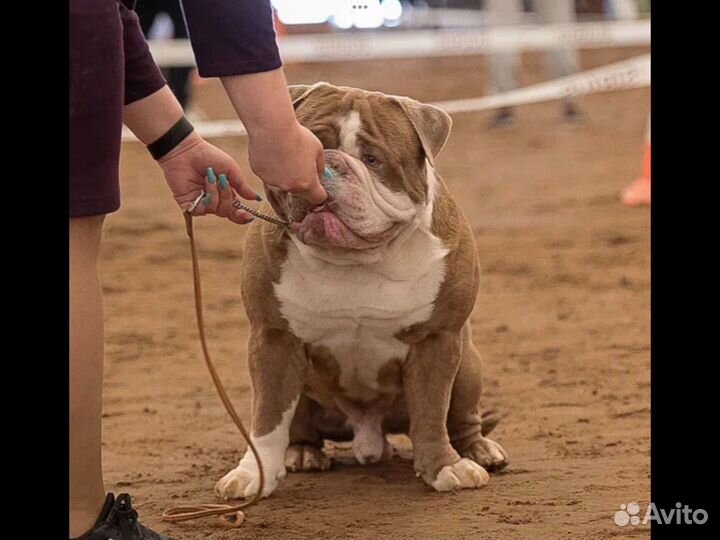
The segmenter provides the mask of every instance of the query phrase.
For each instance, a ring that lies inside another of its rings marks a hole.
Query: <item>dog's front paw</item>
[[[438,491],[449,491],[466,488],[479,488],[485,486],[489,480],[489,474],[484,468],[468,458],[463,458],[451,465],[447,465],[440,470],[434,481],[430,482],[431,486]]]
[[[218,481],[215,486],[215,493],[223,499],[249,498],[255,495],[259,489],[260,478],[259,471],[255,463],[243,463],[244,459],[239,466],[229,472]],[[286,474],[284,466],[281,471],[278,471],[265,469],[264,487],[262,495],[265,497],[269,496],[277,487]]]
[[[330,469],[331,465],[331,460],[325,453],[323,449],[315,446],[300,444],[291,444],[286,451],[285,460],[285,465],[286,469],[292,472],[324,471]]]
[[[493,472],[504,468],[508,463],[508,454],[498,443],[490,439],[482,437],[467,445],[467,447],[460,452],[462,456],[471,459],[489,471]]]

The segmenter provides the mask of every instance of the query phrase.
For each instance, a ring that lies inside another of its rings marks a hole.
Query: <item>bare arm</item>
[[[323,146],[311,132],[299,124],[295,116],[283,70],[281,69],[251,74],[222,77],[221,81],[237,113],[247,128],[249,137],[249,154],[250,164],[254,172],[267,184],[301,196],[318,205],[328,197],[319,180],[324,168]]]
[[[142,99],[133,102],[125,106],[123,110],[123,120],[125,124],[137,137],[143,144],[148,145],[155,141],[168,131],[184,114],[182,108],[170,89],[166,84],[159,90]]]

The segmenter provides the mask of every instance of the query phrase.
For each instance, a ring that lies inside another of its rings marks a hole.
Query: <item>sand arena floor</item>
[[[122,157],[123,208],[106,221],[101,268],[105,300],[107,333],[104,426],[104,458],[108,490],[131,492],[146,524],[179,538],[354,538],[483,538],[488,539],[650,537],[647,527],[619,529],[611,520],[621,503],[649,501],[650,381],[650,215],[647,209],[628,210],[617,203],[615,193],[638,174],[649,103],[648,88],[585,97],[580,101],[590,120],[582,126],[561,124],[557,102],[520,107],[518,126],[506,131],[487,131],[489,113],[455,114],[453,132],[437,166],[474,227],[483,271],[481,289],[472,319],[474,338],[486,362],[484,408],[499,408],[508,415],[492,435],[509,451],[512,463],[483,490],[436,494],[414,476],[407,440],[398,440],[398,455],[388,464],[357,466],[346,444],[332,448],[337,468],[327,473],[292,474],[274,495],[249,511],[242,529],[225,531],[213,518],[176,526],[162,523],[159,514],[171,504],[215,502],[212,488],[217,479],[237,464],[244,448],[213,389],[202,360],[195,327],[189,253],[182,220],[159,171],[140,145],[125,144]],[[211,351],[238,409],[248,420],[250,393],[245,349],[248,327],[240,299],[238,274],[243,254],[244,228],[213,218],[197,220]],[[412,96],[427,101],[482,95],[486,61],[481,57],[287,66],[290,83],[325,81]],[[198,88],[196,103],[210,119],[233,118],[232,110],[217,81]],[[582,65],[588,69],[648,51],[640,48],[582,52]],[[542,56],[527,53],[522,64],[525,85],[543,79]],[[217,139],[248,171],[244,138]]]

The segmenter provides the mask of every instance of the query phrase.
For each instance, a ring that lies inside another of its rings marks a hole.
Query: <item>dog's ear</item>
[[[322,86],[332,86],[331,84],[323,81],[321,81],[311,85],[300,84],[298,85],[289,85],[288,88],[294,108],[296,109],[304,99],[316,89]]]
[[[452,120],[448,113],[439,108],[432,105],[424,104],[410,98],[395,96],[396,100],[413,126],[420,140],[427,158],[434,167],[434,158],[440,153],[448,139],[452,125]]]

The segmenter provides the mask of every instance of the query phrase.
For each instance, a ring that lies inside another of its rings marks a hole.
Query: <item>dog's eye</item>
[[[362,158],[362,162],[368,166],[372,167],[376,166],[380,163],[379,162],[375,156],[369,154],[365,154]]]

